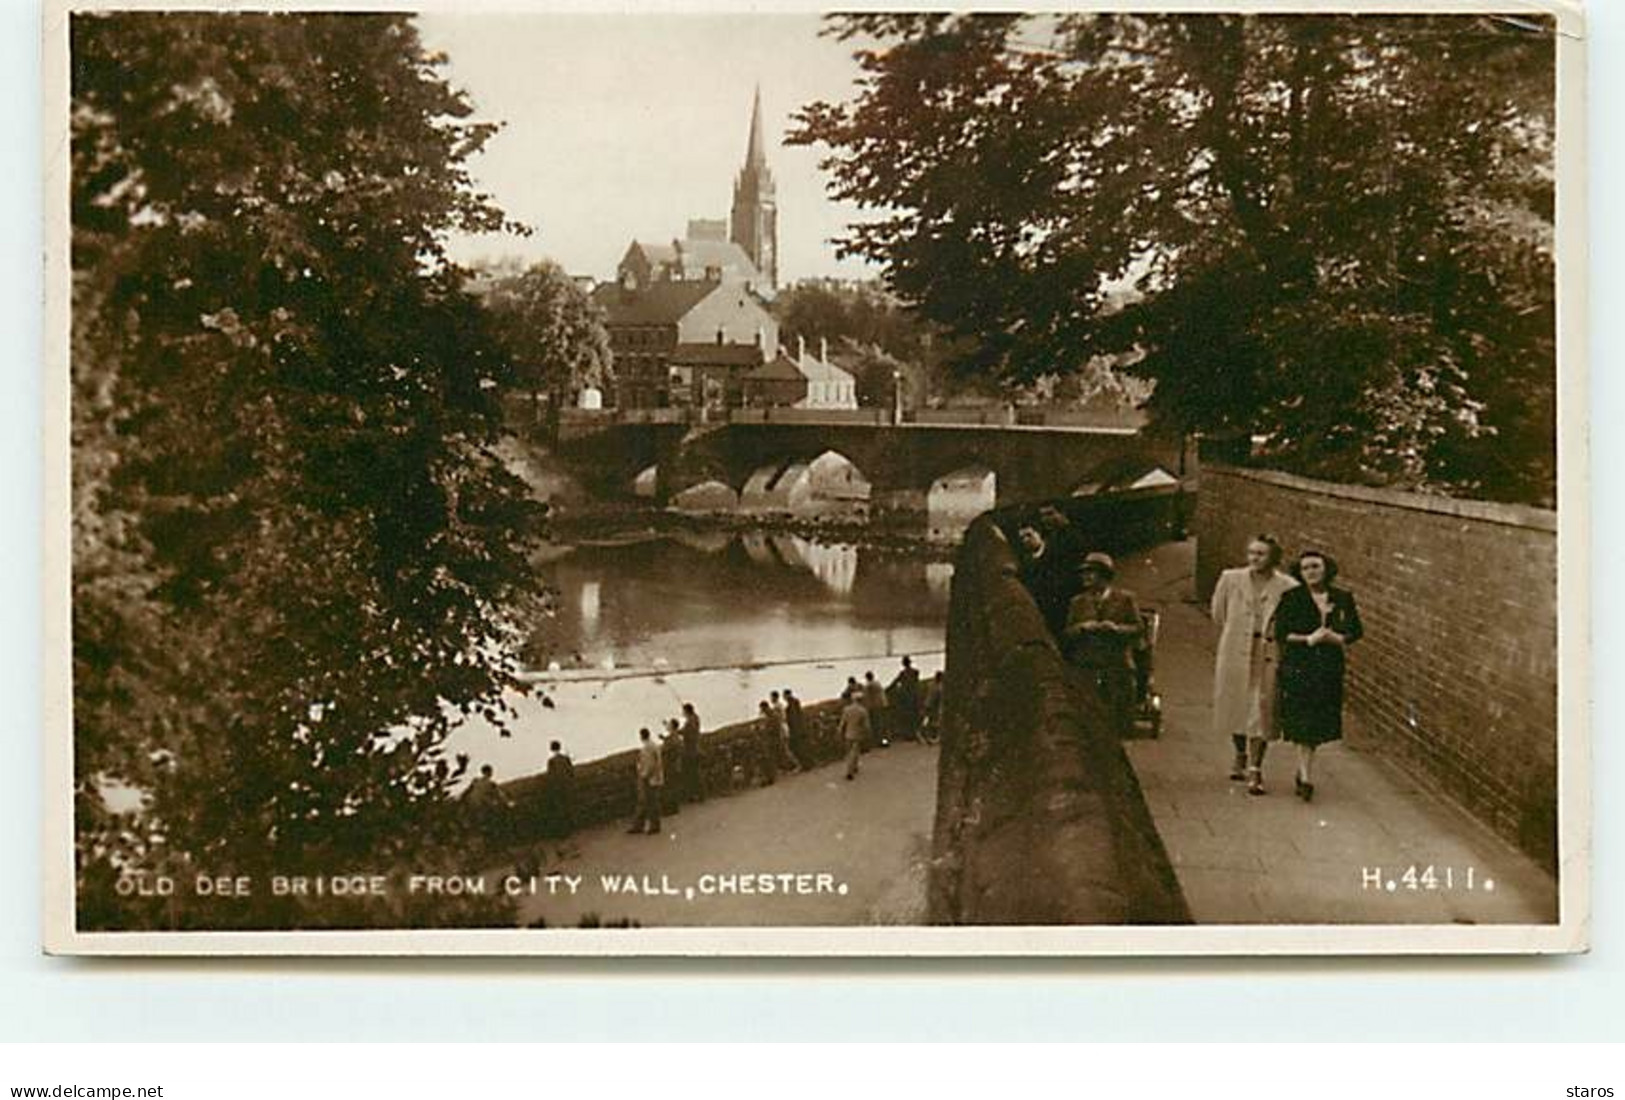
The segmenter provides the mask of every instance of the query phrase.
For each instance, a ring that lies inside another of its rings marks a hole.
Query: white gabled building
[[[855,376],[828,360],[827,341],[820,341],[820,356],[814,357],[807,353],[804,340],[800,340],[793,363],[806,380],[806,396],[796,403],[796,407],[814,409],[858,409]]]

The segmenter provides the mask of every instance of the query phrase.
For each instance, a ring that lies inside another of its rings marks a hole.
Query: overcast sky
[[[816,150],[781,145],[791,112],[814,99],[849,99],[857,69],[846,44],[819,37],[817,17],[791,14],[456,14],[440,12],[419,17],[425,45],[449,54],[448,77],[472,97],[479,117],[508,124],[471,165],[476,180],[510,216],[536,228],[532,238],[486,236],[453,241],[453,257],[464,261],[507,255],[555,259],[571,273],[609,277],[630,239],[665,241],[682,235],[689,217],[727,218],[733,182],[745,154],[753,89],[760,82],[769,163],[778,185],[781,284],[806,276],[874,274],[858,261],[838,262],[829,241],[857,212],[827,199]]]

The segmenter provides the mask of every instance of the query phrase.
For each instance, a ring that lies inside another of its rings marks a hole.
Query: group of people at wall
[[[575,825],[575,770],[573,761],[564,751],[561,741],[553,740],[550,744],[550,755],[543,775],[540,829],[545,837],[558,839],[569,836]],[[488,843],[502,843],[510,839],[515,809],[512,798],[495,780],[493,767],[486,763],[464,793],[462,799],[469,826]]]
[[[942,673],[923,683],[910,657],[904,656],[897,676],[886,686],[869,670],[862,682],[850,677],[843,691],[840,733],[847,747],[847,778],[855,778],[861,752],[890,745],[892,738],[935,742],[941,725]],[[659,737],[648,727],[640,728],[634,767],[636,789],[634,818],[627,832],[652,835],[660,833],[663,813],[673,813],[682,802],[702,802],[707,793],[702,767],[702,723],[693,703],[683,702],[680,717],[665,719]],[[814,764],[809,725],[802,700],[788,687],[760,701],[752,739],[754,773],[762,785],[773,785],[781,771],[804,771]],[[568,836],[575,827],[575,768],[559,741],[553,741],[541,791],[543,834],[554,839]],[[462,797],[471,828],[486,838],[506,838],[514,808],[511,797],[495,782],[492,765],[485,765]],[[751,780],[743,763],[731,763],[731,787]]]
[[[661,736],[656,740],[647,728],[641,729],[637,761],[637,811],[629,832],[659,833],[663,803],[673,810],[682,802],[701,802],[707,794],[701,759],[701,723],[692,703],[684,702],[681,719],[667,719]],[[802,702],[790,688],[772,691],[768,699],[760,701],[752,735],[756,771],[765,786],[774,783],[781,770],[800,770],[809,765],[807,722]],[[674,750],[679,763],[676,792],[665,791],[665,759]],[[746,780],[743,763],[731,763],[730,786]]]
[[[899,672],[889,685],[882,685],[871,670],[862,682],[850,677],[841,696],[843,704],[839,729],[847,748],[847,778],[856,777],[858,756],[867,749],[888,746],[892,739],[934,741],[941,722],[942,675],[923,682],[910,657],[903,656]],[[647,728],[640,730],[637,763],[637,811],[628,832],[653,834],[660,832],[662,807],[674,808],[680,801],[700,802],[707,794],[701,766],[701,722],[691,703],[683,703],[681,720],[669,719],[658,739]],[[729,788],[756,781],[765,786],[774,784],[782,772],[808,771],[815,764],[811,731],[802,700],[787,686],[759,702],[752,735],[751,774],[744,762],[730,764]],[[675,749],[679,763],[677,798],[666,791],[666,760]]]
[[[910,657],[904,656],[898,673],[888,685],[882,685],[871,669],[861,683],[854,677],[849,678],[840,698],[842,705],[839,729],[845,752],[846,779],[855,780],[859,772],[862,753],[872,749],[889,747],[893,739],[933,743],[939,739],[942,719],[943,675],[939,671],[928,682],[922,680]]]
[[[1307,802],[1314,797],[1314,753],[1319,746],[1341,739],[1346,648],[1360,639],[1363,629],[1353,594],[1336,584],[1337,563],[1323,551],[1306,548],[1283,573],[1284,550],[1274,537],[1260,534],[1248,542],[1247,565],[1221,572],[1209,608],[1219,631],[1214,682],[1213,723],[1220,736],[1229,738],[1233,752],[1230,779],[1246,783],[1249,795],[1265,795],[1263,767],[1269,743],[1283,739],[1297,746],[1296,795]],[[1067,658],[1095,688],[1119,737],[1131,734],[1136,699],[1146,691],[1151,657],[1142,614],[1132,593],[1115,585],[1116,564],[1107,553],[1084,550],[1081,535],[1059,511],[1048,506],[1016,529],[1020,576]]]
[[[648,727],[641,727],[635,765],[636,800],[634,817],[628,833],[660,834],[662,810],[666,808],[667,798],[673,796],[671,810],[681,801],[698,802],[704,797],[700,758],[702,730],[700,717],[691,701],[681,703],[681,718],[667,718],[660,737],[656,739]],[[666,779],[666,758],[668,751],[674,753],[676,790],[668,793]]]

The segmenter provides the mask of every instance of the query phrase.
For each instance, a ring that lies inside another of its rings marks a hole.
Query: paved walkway
[[[1275,745],[1266,761],[1266,797],[1249,797],[1241,783],[1228,781],[1231,744],[1210,731],[1213,648],[1217,633],[1203,610],[1192,602],[1194,543],[1187,541],[1123,560],[1121,582],[1164,615],[1157,649],[1156,682],[1164,701],[1164,728],[1160,739],[1131,741],[1127,749],[1196,923],[1542,923],[1556,920],[1556,882],[1537,865],[1444,799],[1427,791],[1372,752],[1355,750],[1346,741],[1320,750],[1316,757],[1315,800],[1307,806],[1293,795],[1295,748]],[[1434,888],[1428,889],[1422,875],[1432,866]],[[1413,868],[1417,889],[1409,888],[1405,872]]]
[[[865,754],[858,780],[847,782],[839,762],[780,778],[777,784],[686,806],[677,815],[664,818],[661,836],[629,835],[622,824],[584,830],[560,847],[551,847],[543,871],[580,878],[573,896],[563,881],[551,895],[544,880],[520,907],[523,924],[544,919],[549,927],[572,927],[590,914],[607,923],[631,918],[642,925],[781,926],[923,924],[926,904],[926,874],[937,782],[937,749],[913,743],[894,743],[890,748]],[[800,879],[773,879],[773,893],[762,893],[763,876],[800,875]],[[615,879],[616,889],[606,887],[605,877]]]

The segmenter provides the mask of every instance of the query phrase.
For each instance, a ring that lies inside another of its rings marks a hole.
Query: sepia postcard
[[[426,6],[423,10],[54,5],[46,12],[46,951],[74,955],[415,954],[900,956],[1571,953],[1590,946],[1583,13],[1561,2],[902,10]]]

